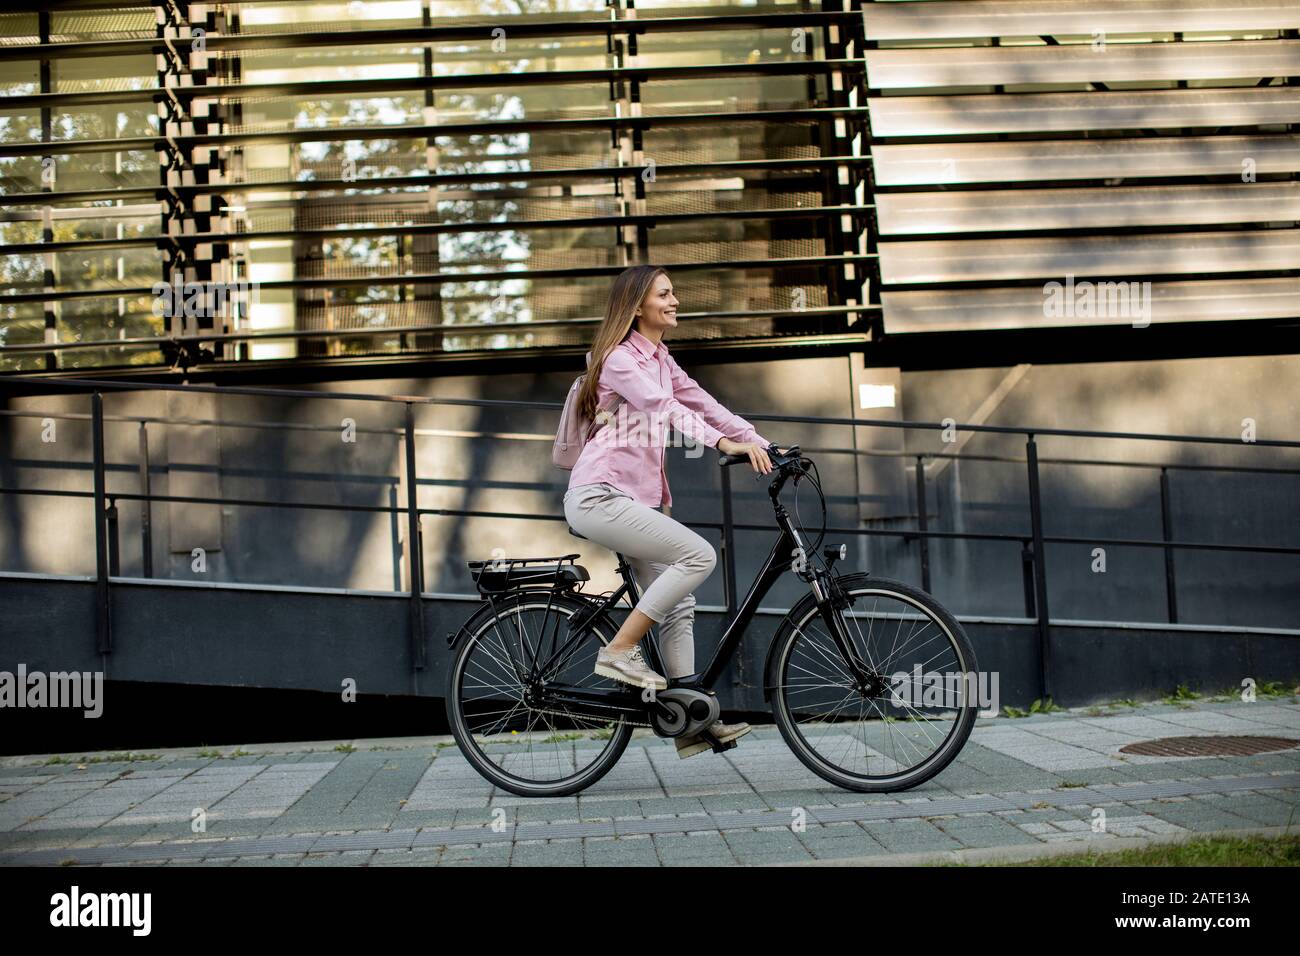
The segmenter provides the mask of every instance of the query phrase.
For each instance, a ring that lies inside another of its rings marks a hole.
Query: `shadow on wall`
[[[1053,617],[1166,621],[1169,613],[1164,549],[1086,544],[1087,538],[1162,540],[1161,471],[1138,463],[1166,464],[1170,531],[1173,540],[1240,545],[1295,547],[1300,538],[1300,511],[1293,506],[1300,450],[1254,446],[1240,437],[1289,439],[1300,362],[1288,357],[1248,357],[1032,368],[982,423],[1226,437],[1234,442],[1215,445],[1037,435],[1045,533],[1085,539],[1080,544],[1048,543],[1049,604]],[[1300,619],[1300,599],[1286,583],[1300,577],[1300,556],[1176,549],[1173,558],[1178,621],[1190,623],[1293,627]],[[931,525],[935,530],[1029,532],[1026,465],[965,460],[959,468],[939,465],[931,499]],[[1019,543],[935,542],[930,549],[937,593],[956,607],[992,614],[1025,613],[1015,572]],[[1008,370],[980,369],[905,374],[904,394],[908,419],[968,421]],[[960,445],[962,455],[1025,456],[1025,437],[972,433]],[[936,432],[908,432],[910,452],[945,448]],[[1291,469],[1291,473],[1211,472],[1205,467]],[[1114,465],[1056,464],[1052,459],[1118,462]]]

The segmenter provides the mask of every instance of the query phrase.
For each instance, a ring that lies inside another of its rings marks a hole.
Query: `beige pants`
[[[641,597],[636,607],[659,625],[659,641],[667,677],[678,678],[694,674],[694,591],[707,579],[717,563],[716,551],[703,537],[658,510],[634,501],[631,496],[610,484],[603,482],[572,487],[564,496],[564,510],[569,526],[592,541],[625,556],[634,570]]]

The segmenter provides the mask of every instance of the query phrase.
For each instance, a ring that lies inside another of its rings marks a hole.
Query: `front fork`
[[[858,690],[873,697],[879,692],[880,678],[868,664],[861,659],[851,638],[844,619],[839,612],[851,606],[850,602],[834,583],[834,578],[829,572],[813,568],[810,584],[817,602],[818,611],[836,647],[849,670],[849,675]]]
[[[884,679],[859,656],[840,611],[851,607],[851,602],[838,586],[834,575],[827,569],[823,569],[807,552],[800,535],[790,522],[784,507],[775,500],[778,522],[783,528],[787,537],[796,547],[796,553],[803,554],[807,563],[804,570],[796,570],[796,574],[810,584],[817,603],[819,613],[834,643],[849,671],[848,675],[857,690],[867,696],[877,696],[884,688]]]

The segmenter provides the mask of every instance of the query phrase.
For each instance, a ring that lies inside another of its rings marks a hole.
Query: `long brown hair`
[[[663,268],[650,265],[636,265],[627,269],[616,278],[610,291],[603,320],[596,330],[591,350],[591,361],[578,399],[581,415],[589,421],[594,418],[597,407],[597,393],[603,363],[608,354],[628,336],[633,326],[636,310],[646,298],[655,279],[660,275],[668,275]]]

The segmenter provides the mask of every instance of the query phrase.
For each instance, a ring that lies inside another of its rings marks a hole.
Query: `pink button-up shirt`
[[[634,500],[651,507],[672,504],[664,463],[669,424],[687,437],[713,448],[723,436],[737,442],[756,442],[765,447],[770,444],[744,419],[730,412],[682,370],[661,340],[657,345],[633,328],[628,336],[607,355],[601,370],[597,394],[597,407],[608,407],[616,393],[625,399],[612,420],[598,429],[583,450],[570,474],[569,488],[604,481],[628,493]]]

